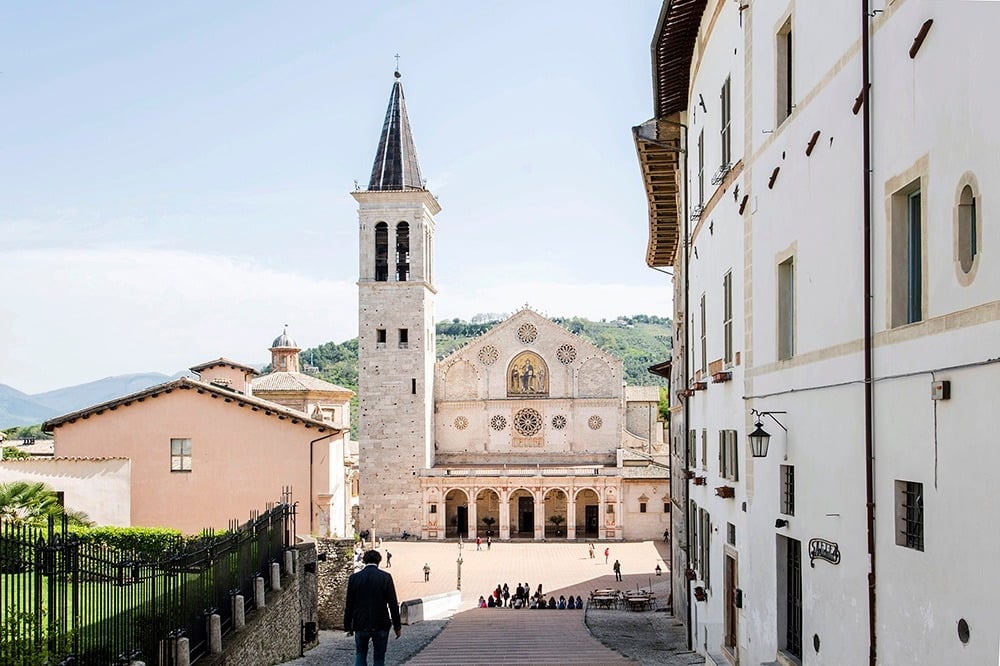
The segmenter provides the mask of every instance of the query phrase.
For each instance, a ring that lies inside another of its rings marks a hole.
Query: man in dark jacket
[[[374,666],[384,666],[390,625],[398,639],[401,633],[399,606],[392,577],[378,568],[382,556],[375,550],[368,550],[363,556],[364,567],[349,577],[344,615],[344,628],[348,635],[355,634],[356,666],[367,665],[368,645],[370,640],[374,648]]]

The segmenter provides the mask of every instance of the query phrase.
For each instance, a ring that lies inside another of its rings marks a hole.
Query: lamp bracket
[[[757,422],[759,425],[761,417],[768,417],[783,429],[787,434],[788,430],[779,420],[775,418],[774,414],[786,414],[786,411],[760,411],[752,408],[751,414],[757,417]]]

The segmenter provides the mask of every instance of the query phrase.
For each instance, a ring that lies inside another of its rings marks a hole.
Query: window
[[[778,360],[785,360],[791,359],[795,352],[794,320],[795,312],[795,281],[794,258],[790,257],[778,265],[778,317],[777,328]]]
[[[384,222],[378,222],[375,227],[375,281],[388,281],[388,225]]]
[[[704,152],[704,129],[699,134],[697,147],[698,153],[698,194],[697,203],[700,208],[704,203],[704,169],[705,165]]]
[[[735,481],[739,481],[738,464],[737,430],[721,430],[719,433],[719,448],[720,476],[729,480]]]
[[[723,172],[731,163],[731,79],[727,77],[722,87],[721,94],[721,143],[722,147],[721,160],[721,165]]]
[[[376,349],[384,349],[386,346],[386,342],[387,338],[386,333],[386,329],[376,329]]]
[[[697,435],[695,430],[692,429],[688,431],[688,448],[687,446],[688,459],[687,463],[688,467],[693,467],[697,465],[696,439]]]
[[[430,507],[430,513],[433,514],[437,513],[437,505],[435,504],[431,504]]]
[[[780,465],[781,491],[781,513],[788,515],[794,515],[795,511],[795,496],[794,473],[794,466],[790,465]]]
[[[727,366],[731,364],[733,359],[732,309],[732,270],[725,274],[723,282],[724,298],[723,326],[724,330],[724,362]]]
[[[703,374],[707,373],[708,362],[707,359],[707,320],[706,297],[703,293],[700,300],[700,335],[701,371]]]
[[[408,349],[408,329],[402,328],[399,331],[399,343],[398,345],[400,349]]]
[[[396,263],[397,281],[404,282],[408,280],[410,267],[409,262],[410,243],[409,242],[409,226],[407,222],[399,222],[396,228]]]
[[[978,239],[976,198],[972,187],[968,184],[963,187],[959,198],[958,209],[958,258],[960,267],[963,273],[967,274],[972,270],[978,251]]]
[[[891,293],[890,297],[892,327],[921,321],[923,317],[922,297],[923,291],[922,210],[922,198],[919,179],[892,195],[892,216],[890,232]]]
[[[171,438],[170,443],[171,466],[170,468],[172,472],[190,472],[192,469],[192,444],[190,438]]]
[[[416,378],[411,378],[411,394],[416,395],[417,391],[417,382]]]
[[[639,505],[639,512],[642,513],[646,513],[647,511],[647,503],[645,502],[640,502]]]
[[[727,523],[727,543],[734,547],[737,545],[736,530],[736,526],[731,523]]]
[[[711,521],[709,512],[699,508],[700,525],[699,523],[699,549],[701,554],[699,559],[701,576],[705,589],[710,589],[710,559],[711,537]]]
[[[776,125],[780,125],[784,120],[790,116],[793,106],[792,100],[793,82],[793,50],[791,18],[789,18],[777,33],[776,44]]]
[[[663,505],[663,513],[670,513],[671,511],[671,506],[669,502],[664,502]]]
[[[896,504],[896,544],[919,551],[924,551],[923,484],[918,482],[896,480],[895,484]]]
[[[708,457],[707,454],[708,450],[707,437],[707,429],[702,429],[701,434],[701,468],[707,471],[707,461]]]

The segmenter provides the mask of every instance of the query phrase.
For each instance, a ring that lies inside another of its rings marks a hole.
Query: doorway
[[[534,536],[534,499],[531,497],[518,497],[518,531],[520,536],[527,535]]]
[[[585,516],[584,535],[588,537],[596,537],[598,534],[598,522],[599,514],[597,505],[585,505]]]

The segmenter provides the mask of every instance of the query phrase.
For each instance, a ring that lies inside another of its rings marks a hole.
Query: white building
[[[988,571],[994,544],[987,531],[1000,514],[988,495],[995,457],[985,439],[1000,423],[990,404],[1000,385],[997,344],[1000,334],[1000,264],[989,259],[1000,238],[983,197],[1000,178],[995,156],[1000,134],[989,120],[997,101],[993,31],[1000,23],[1000,3],[917,0],[844,3],[708,0],[666,1],[653,40],[655,118],[633,130],[650,202],[649,266],[675,268],[675,330],[672,391],[680,397],[672,418],[674,518],[675,606],[690,628],[692,646],[717,663],[904,664],[986,664],[998,659],[996,585],[970,572]],[[758,424],[772,435],[766,457],[752,457],[747,438]]]

